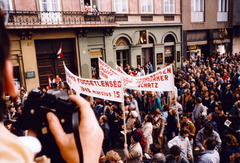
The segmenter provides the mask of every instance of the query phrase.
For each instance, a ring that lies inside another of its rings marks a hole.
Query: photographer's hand
[[[103,133],[98,123],[90,105],[87,101],[78,95],[71,95],[70,94],[69,99],[76,103],[80,109],[80,122],[79,126],[80,138],[81,141],[84,160],[85,163],[93,163],[98,162],[99,159],[102,146],[103,138]],[[66,162],[71,163],[79,162],[78,150],[77,149],[75,142],[74,135],[73,133],[69,134],[66,134],[63,130],[62,126],[60,125],[59,120],[53,113],[49,113],[48,112],[47,117],[49,123],[49,127],[52,133],[55,138],[56,142],[60,149],[61,154],[63,158]]]

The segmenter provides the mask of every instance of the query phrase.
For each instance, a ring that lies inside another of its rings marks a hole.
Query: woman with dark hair
[[[150,144],[154,143],[153,142],[152,133],[153,131],[152,118],[149,114],[147,114],[144,119],[144,123],[142,125],[142,131],[144,136],[146,140],[145,152],[148,153],[148,151]]]
[[[141,129],[141,124],[139,120],[137,118],[135,122],[133,122],[132,129],[133,127],[132,131],[131,136],[134,135],[141,135],[141,139],[140,144],[142,148],[144,154],[145,150],[146,142],[145,138]]]
[[[240,148],[238,147],[238,143],[236,137],[230,134],[228,134],[224,140],[223,142],[227,143],[226,144],[227,149],[226,147],[225,151],[224,149],[220,155],[220,162],[222,163],[226,163],[230,162],[229,157],[233,154],[238,153],[236,152],[240,153]]]

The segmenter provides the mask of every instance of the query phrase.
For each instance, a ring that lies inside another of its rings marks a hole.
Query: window
[[[13,0],[0,0],[0,8],[6,11],[13,10],[12,1]]]
[[[40,11],[60,11],[60,5],[59,0],[40,0]]]
[[[153,13],[153,0],[141,0],[141,13]]]
[[[175,0],[164,0],[164,13],[175,13],[175,6],[174,3],[175,5]]]
[[[117,13],[127,13],[128,11],[128,0],[114,0],[114,11]]]
[[[191,22],[204,22],[204,0],[191,0]]]
[[[193,3],[194,8],[193,9],[194,12],[203,12],[204,10],[204,0],[194,0]]]
[[[218,0],[218,12],[228,12],[228,0]]]
[[[126,51],[124,51],[120,50],[122,51],[117,51],[117,53],[116,57],[117,63],[118,65],[122,64],[124,68],[126,65],[127,64],[129,64],[129,58],[128,60],[129,55],[128,57],[128,51],[124,50]]]
[[[218,8],[217,17],[217,21],[220,22],[228,21],[228,8],[229,0],[218,0],[218,6],[217,10]]]

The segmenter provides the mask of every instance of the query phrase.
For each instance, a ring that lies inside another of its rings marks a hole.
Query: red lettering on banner
[[[163,74],[166,74],[166,69],[164,69],[163,72]]]
[[[94,91],[93,89],[92,93],[95,94],[104,96],[108,96],[111,97],[112,96],[110,92],[98,91]]]
[[[70,86],[72,84],[70,80],[68,79],[70,78],[67,78],[67,82],[68,82]]]
[[[159,72],[160,76],[162,73],[160,70]]]
[[[115,89],[117,86],[117,82],[115,81],[113,81]]]
[[[163,76],[160,76],[161,81],[164,81]]]
[[[104,81],[101,81],[101,86],[104,87],[105,87],[105,85]]]
[[[118,86],[120,89],[121,85],[121,81],[118,81]]]
[[[165,75],[165,81],[168,80],[168,75]]]
[[[167,68],[167,73],[171,73],[171,68]]]
[[[136,87],[143,88],[158,88],[158,83],[138,83],[138,86]]]
[[[82,92],[86,92],[91,93],[91,90],[88,88],[82,87],[80,86]]]

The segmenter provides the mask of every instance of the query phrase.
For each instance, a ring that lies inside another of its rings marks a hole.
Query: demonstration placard
[[[79,94],[81,93],[86,95],[95,97],[109,100],[118,102],[122,102],[123,101],[122,82],[121,78],[119,77],[112,79],[107,79],[97,80],[87,79],[81,78],[71,73],[65,65],[64,63],[63,63],[65,70],[66,76],[66,80],[69,86],[73,89]]]
[[[166,67],[151,74],[139,77],[132,77],[119,72],[113,69],[108,65],[100,59],[99,60],[99,67],[100,77],[103,79],[107,79],[117,77],[122,77],[123,83],[123,87],[135,90],[155,91],[174,91],[174,83],[173,76],[172,65]]]

